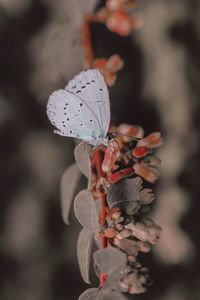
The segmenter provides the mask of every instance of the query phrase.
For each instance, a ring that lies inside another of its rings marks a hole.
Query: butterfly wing
[[[80,99],[81,99],[89,106],[96,118],[99,124],[101,137],[105,137],[107,133],[110,122],[110,105],[108,89],[103,77],[98,69],[90,69],[86,71],[83,71],[72,79],[64,89],[76,95]]]
[[[68,91],[60,89],[51,94],[48,101],[47,106],[47,113],[48,117],[51,122],[57,129],[55,132],[61,135],[71,137],[79,138],[92,143],[92,141],[99,137],[100,133],[100,128],[96,117],[84,101]]]

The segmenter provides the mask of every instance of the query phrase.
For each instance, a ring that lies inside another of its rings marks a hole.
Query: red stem
[[[106,220],[106,216],[107,204],[106,197],[103,193],[101,196],[101,227],[103,228],[104,224],[105,226]],[[107,275],[103,272],[101,272],[100,281],[100,282],[102,288],[104,284],[107,277]],[[107,247],[107,241],[106,237],[103,237],[102,235],[101,240],[101,248],[104,249]]]
[[[102,167],[102,157],[100,151],[101,150],[96,149],[93,151],[92,160],[93,161],[92,165],[93,167],[93,163],[95,164],[98,176],[98,178],[105,177],[106,174],[103,172]]]
[[[96,15],[94,14],[90,14],[86,15],[81,29],[82,39],[82,46],[84,47],[85,51],[84,67],[87,68],[91,68],[93,59],[94,59],[94,56],[92,48],[91,40],[90,25],[91,23],[96,21]]]
[[[95,163],[98,176],[98,178],[104,177],[105,175],[103,171],[102,170],[102,157],[100,152],[101,151],[97,149],[95,150],[94,150],[92,158],[93,162],[94,163]],[[101,210],[100,215],[101,229],[103,229],[103,228],[106,223],[107,203],[106,196],[104,193],[101,193]],[[107,277],[107,275],[103,272],[101,272],[100,280],[100,284],[102,288],[104,284]],[[101,248],[104,249],[107,247],[107,241],[106,237],[102,236],[101,239]]]
[[[101,196],[101,225],[102,229],[105,224],[106,222],[106,218],[107,204],[106,197],[103,193]],[[101,237],[101,245],[102,249],[106,248],[107,246],[107,242],[106,237]]]
[[[100,17],[97,12],[97,14],[89,14],[85,15],[81,29],[82,41],[82,45],[85,50],[84,66],[86,69],[92,67],[92,64],[94,60],[94,56],[91,39],[91,31],[90,27],[91,23],[106,21]],[[105,7],[104,9],[106,10]]]

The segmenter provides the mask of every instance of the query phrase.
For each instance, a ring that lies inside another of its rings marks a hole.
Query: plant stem
[[[106,216],[107,204],[106,197],[103,193],[101,196],[101,227],[103,228],[104,224],[105,226],[106,220]],[[100,281],[101,286],[102,288],[104,284],[107,277],[107,275],[103,272],[101,272]],[[107,241],[106,237],[101,237],[101,248],[104,249],[107,247]]]
[[[87,68],[91,68],[92,62],[94,58],[94,56],[92,48],[91,40],[90,25],[91,23],[96,21],[96,17],[95,14],[90,14],[86,15],[81,28],[82,40],[82,46],[84,47],[85,51],[84,67]]]
[[[104,177],[105,175],[103,171],[102,170],[102,157],[100,151],[101,150],[95,150],[95,152],[93,154],[93,160],[95,161],[97,173],[98,173],[98,178]],[[100,216],[101,228],[102,230],[105,224],[106,224],[106,220],[107,204],[106,195],[103,193],[101,193],[101,209]],[[102,288],[104,284],[107,277],[107,275],[103,272],[101,272],[100,280],[100,284]],[[101,239],[101,248],[104,249],[107,247],[107,241],[106,237],[102,236]]]

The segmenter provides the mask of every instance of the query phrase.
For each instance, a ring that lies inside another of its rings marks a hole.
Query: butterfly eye
[[[114,139],[116,137],[113,133],[109,132],[108,131],[107,136],[108,140],[110,141]]]

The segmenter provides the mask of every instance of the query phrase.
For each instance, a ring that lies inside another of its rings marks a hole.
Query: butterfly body
[[[95,146],[103,145],[107,145],[109,140],[107,134],[110,121],[110,106],[108,90],[102,75],[97,69],[90,69],[92,70],[83,71],[73,78],[65,88],[54,92],[50,96],[47,105],[47,114],[50,121],[56,128],[55,133],[64,136],[82,139],[83,140]]]

